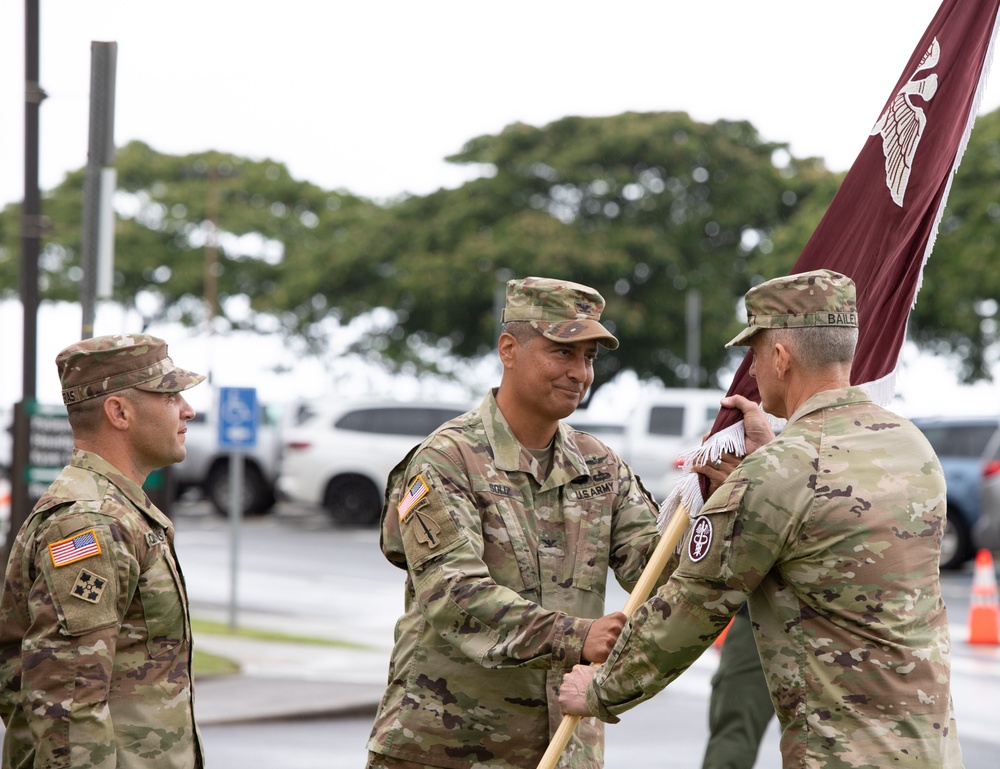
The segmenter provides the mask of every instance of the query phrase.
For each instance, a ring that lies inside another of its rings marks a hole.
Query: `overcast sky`
[[[715,0],[711,2],[554,0],[351,0],[172,0],[168,3],[126,0],[41,0],[40,81],[48,96],[41,109],[41,187],[48,190],[87,161],[91,40],[118,42],[115,137],[118,145],[140,138],[161,152],[185,153],[211,149],[286,162],[295,178],[379,199],[460,184],[464,172],[442,160],[476,135],[498,132],[515,120],[540,125],[567,115],[603,116],[629,111],[687,111],[695,120],[750,119],[767,140],[790,143],[793,154],[822,156],[835,171],[849,168],[939,2],[935,0],[844,0],[823,4],[791,0]],[[0,138],[0,206],[23,197],[24,1],[0,2]],[[1000,83],[994,83],[983,102],[988,111],[1000,106]]]
[[[937,0],[844,0],[822,4],[798,0],[716,0],[696,3],[673,0],[504,0],[288,0],[265,2],[258,0],[42,0],[40,83],[48,95],[41,108],[41,187],[48,190],[87,161],[91,41],[118,42],[115,136],[118,146],[139,138],[162,152],[178,154],[212,149],[285,162],[296,178],[378,199],[460,185],[466,172],[443,161],[474,136],[497,133],[516,120],[539,126],[567,115],[601,116],[630,111],[686,111],[696,120],[748,119],[768,141],[787,142],[795,156],[822,156],[833,170],[846,170],[860,150],[909,57],[938,6]],[[24,1],[0,2],[0,207],[23,197]],[[76,339],[73,321],[41,321],[69,337],[40,339],[39,382],[44,388],[55,351]],[[20,357],[17,314],[7,312],[0,345],[7,361]],[[1000,105],[1000,77],[993,77],[981,111],[992,111]],[[13,394],[0,392],[0,401],[18,397],[20,382],[14,380]],[[97,328],[97,334],[136,329]]]

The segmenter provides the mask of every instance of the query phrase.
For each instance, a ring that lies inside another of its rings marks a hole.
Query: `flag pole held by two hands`
[[[686,531],[689,520],[687,511],[682,504],[674,512],[668,521],[664,532],[659,542],[623,608],[623,612],[629,617],[647,600],[674,550]],[[564,715],[562,720],[539,764],[536,769],[554,769],[582,717],[575,715]]]

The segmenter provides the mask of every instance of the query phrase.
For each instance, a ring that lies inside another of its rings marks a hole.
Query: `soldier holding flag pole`
[[[758,382],[762,407],[738,395],[723,402],[743,411],[749,455],[723,481],[724,467],[702,469],[718,487],[695,518],[671,579],[631,617],[609,659],[598,668],[577,666],[564,679],[559,698],[565,714],[596,715],[608,722],[661,690],[698,658],[747,600],[767,681],[782,728],[783,766],[841,769],[881,766],[958,769],[962,763],[950,692],[950,640],[938,569],[946,503],[944,475],[931,447],[917,427],[877,405],[849,380],[858,324],[853,280],[824,269],[766,281],[746,294],[749,325],[730,344],[751,347],[750,373]],[[761,411],[788,421],[779,437],[774,438]]]

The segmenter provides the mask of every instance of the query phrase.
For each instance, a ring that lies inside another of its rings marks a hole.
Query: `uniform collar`
[[[513,433],[497,403],[495,388],[482,401],[479,410],[487,437],[493,450],[494,462],[498,470],[506,472],[518,471],[531,474],[544,490],[569,483],[579,476],[590,474],[582,453],[572,438],[570,429],[563,423],[559,423],[554,441],[552,466],[547,478],[540,478],[537,463],[530,459]]]
[[[788,420],[790,424],[814,412],[832,407],[848,405],[859,403],[871,402],[870,396],[861,387],[853,386],[823,391],[812,396],[803,403],[799,407]]]
[[[70,466],[103,476],[116,487],[128,498],[130,502],[161,526],[165,528],[170,528],[170,522],[162,512],[155,506],[142,488],[97,454],[74,447],[70,461]]]

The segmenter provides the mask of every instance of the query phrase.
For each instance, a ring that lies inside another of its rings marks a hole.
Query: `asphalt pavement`
[[[373,716],[385,685],[394,624],[402,604],[403,582],[401,572],[388,566],[377,552],[377,533],[369,530],[332,530],[325,517],[287,510],[269,519],[250,521],[242,541],[240,624],[247,627],[280,630],[295,635],[348,641],[342,646],[266,641],[231,635],[200,634],[194,639],[198,649],[227,657],[240,664],[241,674],[208,678],[196,682],[196,713],[200,724],[217,725],[313,718]],[[952,630],[953,693],[964,749],[1000,750],[1000,647],[967,644],[967,622],[972,564],[962,572],[947,572],[941,581]],[[212,516],[193,515],[178,519],[178,544],[188,583],[194,615],[224,621],[226,613],[226,559],[219,554],[226,541],[226,523]],[[706,652],[669,690],[689,699],[695,711],[702,714],[718,655]],[[627,595],[611,580],[607,606],[622,606]],[[310,568],[289,569],[289,558]]]

